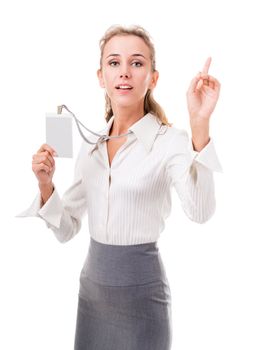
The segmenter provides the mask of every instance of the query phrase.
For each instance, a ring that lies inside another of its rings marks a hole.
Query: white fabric
[[[127,129],[133,132],[127,136],[127,140],[119,149],[115,155],[110,168],[108,158],[106,141],[99,140],[98,136],[90,136],[89,140],[97,143],[93,145],[83,142],[76,160],[73,183],[60,199],[55,182],[54,191],[46,203],[41,208],[41,199],[40,190],[28,209],[16,216],[19,217],[36,216],[44,220],[60,242],[66,242],[76,235],[80,230],[83,216],[88,214],[89,233],[96,241],[107,244],[120,245],[127,245],[144,243],[156,241],[165,226],[165,220],[171,213],[171,191],[174,187],[181,201],[182,207],[188,218],[198,223],[203,223],[210,219],[215,211],[215,197],[213,171],[223,172],[215,150],[212,137],[206,146],[199,152],[194,151],[191,139],[185,130],[160,124],[158,118],[149,112]],[[108,135],[114,119],[113,115],[101,133]],[[111,179],[109,184],[109,175]]]

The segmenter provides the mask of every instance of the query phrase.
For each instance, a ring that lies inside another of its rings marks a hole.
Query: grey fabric
[[[134,245],[109,245],[98,242],[91,238],[88,253],[80,277],[80,287],[79,292],[74,346],[74,350],[170,350],[172,341],[171,296],[170,288],[156,242]]]

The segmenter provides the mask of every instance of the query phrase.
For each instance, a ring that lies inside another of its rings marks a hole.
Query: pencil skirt
[[[74,350],[170,350],[172,341],[171,292],[157,244],[157,242],[133,245],[112,245],[104,244],[95,240],[91,237],[87,256],[80,275],[80,286],[78,296],[78,302],[74,346]]]

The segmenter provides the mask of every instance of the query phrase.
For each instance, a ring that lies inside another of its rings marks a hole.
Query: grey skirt
[[[74,345],[74,350],[170,350],[172,341],[171,296],[169,284],[156,242],[133,245],[111,245],[100,243],[91,238],[87,256],[81,272]]]

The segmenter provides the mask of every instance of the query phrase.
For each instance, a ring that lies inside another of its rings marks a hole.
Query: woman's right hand
[[[47,144],[43,144],[39,149],[36,154],[33,155],[32,165],[32,169],[39,182],[39,185],[47,185],[52,183],[53,173],[54,175],[55,169],[55,161],[53,157],[57,155],[56,151],[50,146]]]

